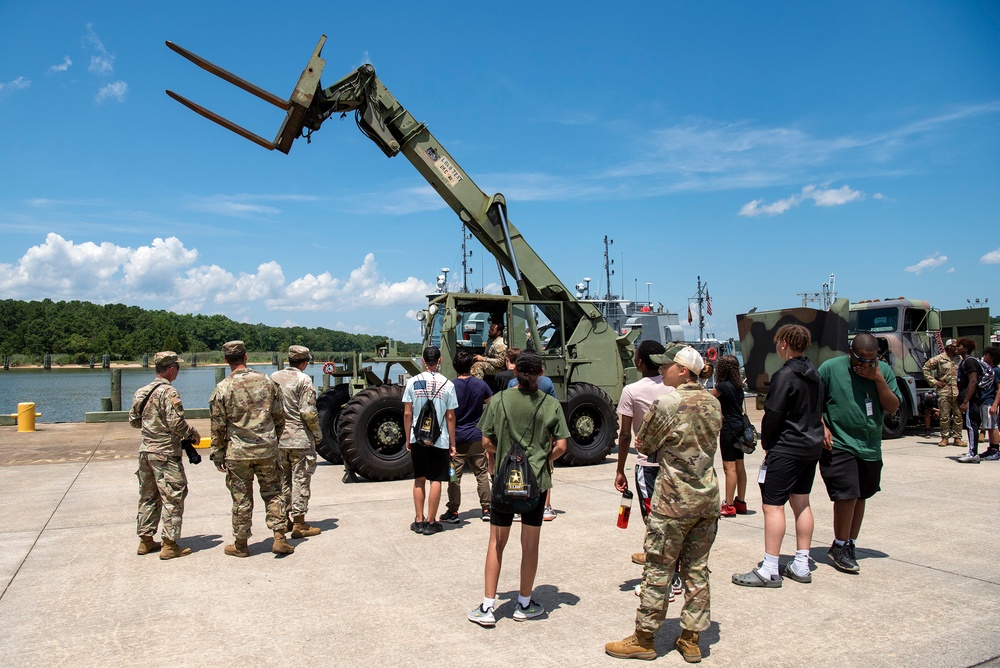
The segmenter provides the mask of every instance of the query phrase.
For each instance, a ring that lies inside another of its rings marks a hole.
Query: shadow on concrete
[[[545,609],[545,614],[539,618],[546,618],[551,613],[559,609],[565,605],[574,607],[580,600],[578,596],[569,592],[560,591],[557,586],[545,584],[535,587],[532,593],[532,598],[540,603]],[[516,589],[502,593],[498,592],[497,599],[509,599],[495,608],[496,617],[512,617],[516,606],[519,593]]]
[[[323,532],[335,530],[338,526],[338,518],[329,518],[316,521],[308,521],[309,525],[318,528]]]
[[[636,586],[642,583],[642,576],[635,578],[622,582],[619,587],[621,592],[633,592]]]
[[[202,535],[182,536],[179,540],[180,547],[189,547],[193,553],[214,548],[222,544],[223,538],[221,535],[213,534],[211,535]]]

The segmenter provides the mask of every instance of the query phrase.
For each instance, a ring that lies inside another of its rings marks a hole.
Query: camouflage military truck
[[[801,308],[757,312],[738,315],[737,320],[749,388],[758,392],[758,404],[762,403],[770,377],[782,364],[776,352],[773,337],[779,327],[786,324],[801,324],[810,329],[814,343],[806,355],[818,366],[831,357],[847,354],[849,342],[857,332],[868,331],[879,341],[879,357],[892,368],[903,399],[896,413],[886,414],[882,432],[885,438],[901,437],[910,422],[917,416],[923,395],[931,390],[922,373],[923,363],[942,350],[942,329],[946,337],[967,336],[977,341],[977,345],[988,339],[989,309],[967,309],[941,312],[926,301],[899,298],[881,300],[867,300],[848,304],[846,299],[838,299],[829,311]]]

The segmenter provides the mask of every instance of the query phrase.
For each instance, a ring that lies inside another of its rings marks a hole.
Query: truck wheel
[[[603,461],[615,443],[618,430],[618,419],[611,399],[603,390],[589,383],[574,383],[569,386],[564,410],[570,433],[567,443],[567,449],[560,461],[570,466],[594,464]]]
[[[367,388],[359,392],[346,403],[342,409],[337,429],[342,457],[354,472],[370,480],[392,480],[406,477],[412,473],[412,461],[405,446],[406,436],[403,430],[403,420],[402,387],[395,385],[382,385]]]
[[[340,445],[336,429],[338,420],[344,405],[350,398],[349,389],[346,384],[340,384],[319,396],[316,402],[322,434],[322,440],[316,444],[316,450],[319,455],[332,464],[342,464],[343,460],[340,450]]]
[[[882,430],[882,435],[884,439],[892,439],[901,437],[904,433],[912,414],[906,401],[904,398],[900,403],[899,407],[895,413],[885,413]]]

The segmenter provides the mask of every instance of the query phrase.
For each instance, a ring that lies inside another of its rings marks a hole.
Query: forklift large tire
[[[589,383],[574,383],[569,386],[564,410],[570,433],[566,452],[559,461],[570,466],[595,464],[603,461],[616,443],[618,428],[618,420],[612,400],[603,390]]]
[[[317,454],[332,464],[342,464],[343,460],[336,428],[343,407],[350,398],[349,389],[346,384],[340,384],[319,396],[316,402],[322,436],[322,440],[316,444]]]
[[[882,430],[882,435],[884,439],[894,439],[903,436],[912,414],[910,410],[906,399],[905,398],[900,402],[898,410],[891,414],[885,412]]]
[[[412,462],[406,447],[406,436],[403,430],[403,409],[402,398],[403,388],[397,385],[381,385],[364,389],[353,396],[343,407],[337,429],[342,457],[355,473],[368,479],[377,481],[399,479],[412,474]]]

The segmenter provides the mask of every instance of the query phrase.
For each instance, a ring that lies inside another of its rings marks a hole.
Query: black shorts
[[[826,486],[830,500],[835,501],[870,498],[880,490],[881,471],[883,464],[882,460],[866,461],[845,450],[835,448],[831,450],[824,450],[820,460],[820,471]]]
[[[659,472],[659,466],[647,466],[635,465],[636,490],[639,496],[640,510],[643,520],[649,516],[651,500],[654,491],[656,479]]]
[[[766,465],[766,471],[765,482],[760,484],[762,504],[778,506],[784,505],[792,494],[799,495],[807,495],[811,492],[817,464],[816,460],[807,460],[797,459],[779,454],[769,453],[765,457]]]
[[[734,447],[733,443],[735,439],[735,432],[723,428],[720,432],[720,451],[723,462],[730,461],[743,460],[745,456],[744,452]]]
[[[424,478],[428,480],[444,482],[450,480],[449,470],[450,466],[450,454],[449,449],[435,448],[413,443],[411,447],[411,457],[413,465],[413,474],[415,479]]]
[[[544,509],[545,505],[544,500],[545,494],[543,493],[539,498],[535,507],[531,511],[521,513],[521,524],[529,526],[538,527],[542,526]],[[505,527],[511,527],[515,513],[505,513],[494,508],[491,511],[490,523],[492,526]]]

